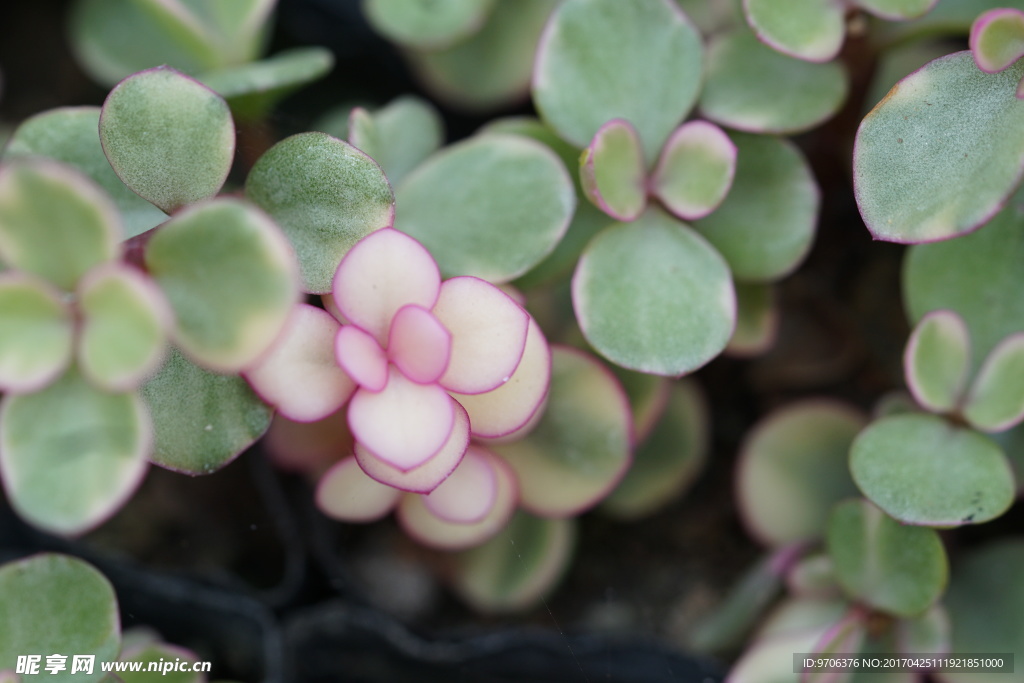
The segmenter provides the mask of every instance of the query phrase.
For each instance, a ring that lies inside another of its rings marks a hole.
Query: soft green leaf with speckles
[[[972,426],[985,432],[999,432],[1011,428],[1024,419],[1024,333],[1018,333],[1007,338],[997,345],[986,359],[975,378],[964,402],[963,415]]]
[[[854,154],[854,191],[863,220],[875,238],[902,243],[928,242],[951,238],[971,231],[985,223],[1000,209],[1017,186],[1024,169],[1024,104],[1015,95],[1018,82],[1024,74],[1024,63],[1019,63],[999,74],[987,74],[978,69],[969,50],[939,58],[900,81],[864,119],[857,133]]]
[[[924,414],[903,414],[884,418],[873,423],[857,437],[850,450],[850,470],[854,480],[864,495],[890,515],[907,524],[946,527],[989,521],[1003,514],[1013,502],[1015,491],[1013,473],[1001,449],[995,442],[973,430],[957,426],[937,416]]]
[[[633,223],[617,223],[599,233],[584,250],[573,279],[573,303],[582,332],[592,346],[609,360],[629,369],[669,376],[686,374],[707,363],[724,349],[733,332],[736,309],[735,293],[729,269],[721,255],[693,229],[656,209],[649,210]]]
[[[56,653],[70,655],[94,655],[93,673],[79,671],[72,674],[71,659],[64,671],[33,676],[29,680],[40,678],[57,683],[92,683],[106,677],[101,664],[115,660],[121,645],[120,620],[116,596],[110,582],[96,569],[82,560],[64,555],[45,553],[0,565],[0,614],[4,614],[3,629],[4,638],[0,639],[0,670],[15,670],[19,657],[28,654],[44,654],[40,671],[45,671],[45,655]]]
[[[744,0],[744,12],[748,23],[762,41],[779,52],[801,59],[813,62],[826,62],[837,56],[845,37],[844,6],[831,0]]]
[[[223,185],[232,164],[235,148],[235,129],[227,103],[213,90],[171,68],[159,67],[129,76],[111,91],[103,105],[99,127],[103,149],[115,172],[128,187],[167,213],[173,213],[184,206],[215,195]]]
[[[58,377],[71,362],[74,324],[72,313],[60,299],[59,294],[45,283],[19,272],[6,272],[0,276],[0,341],[0,388],[5,391],[21,392],[38,390]]]
[[[593,204],[615,219],[622,221],[632,221],[643,212],[647,200],[646,166],[636,131],[628,121],[621,119],[614,119],[601,127],[580,159],[580,177],[584,194]]]
[[[979,68],[989,73],[996,73],[1008,67],[1024,55],[1024,12],[1013,8],[1000,8],[983,13],[973,24],[970,36],[970,49]]]
[[[302,133],[285,139],[266,152],[255,164],[246,182],[246,196],[270,214],[287,235],[298,257],[304,289],[312,293],[327,293],[339,263],[351,247],[369,233],[392,225],[394,218],[394,197],[385,175],[373,159],[347,143],[323,133]]]
[[[172,349],[167,360],[158,373],[143,386],[142,393],[153,419],[155,438],[154,454],[150,458],[153,463],[172,470],[193,474],[208,474],[225,465],[253,443],[269,428],[272,412],[241,377],[215,374],[202,369],[191,362],[177,350]]]
[[[969,332],[962,318],[953,311],[941,310],[928,313],[915,327],[908,342],[904,356],[904,367],[906,382],[917,401],[925,408],[934,412],[948,412],[958,406],[966,386],[970,364],[970,339]]]
[[[396,99],[383,108],[371,112],[359,107],[353,110],[349,118],[348,133],[349,142],[373,158],[382,168],[393,186],[397,186],[406,175],[438,149],[444,142],[443,122],[437,110],[427,102],[412,96],[404,96]]]
[[[53,533],[68,535],[80,534],[103,522],[119,508],[133,492],[143,477],[152,439],[150,419],[141,400],[132,393],[110,393],[96,389],[72,368],[57,382],[35,393],[23,395],[6,395],[0,405],[0,464],[5,492],[14,509],[35,526]]]
[[[694,220],[704,217],[714,211],[723,201],[730,189],[735,175],[737,151],[736,147],[725,132],[713,124],[700,120],[688,122],[674,131],[667,142],[650,180],[651,192],[659,198],[668,210],[683,220]]]
[[[391,40],[405,46],[431,50],[449,46],[479,30],[493,8],[496,0],[362,0],[363,11],[372,27]]]

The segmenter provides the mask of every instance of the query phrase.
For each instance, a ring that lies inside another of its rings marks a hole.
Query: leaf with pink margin
[[[852,3],[878,17],[892,21],[897,21],[914,19],[925,15],[937,4],[938,0],[852,0]]]
[[[492,284],[475,277],[465,276],[450,279],[443,283],[433,313],[451,334],[451,356],[448,367],[439,380],[440,384],[451,391],[466,394],[478,394],[494,390],[510,380],[524,353],[530,317],[513,299]]]
[[[37,391],[54,381],[63,373],[72,360],[74,327],[73,313],[61,300],[60,293],[48,283],[28,274],[17,271],[0,273],[0,329],[4,330],[0,338],[0,389],[7,392],[19,393]]]
[[[762,42],[782,53],[811,62],[826,62],[837,56],[845,38],[845,6],[832,0],[744,0],[743,7],[747,22]]]
[[[483,520],[493,507],[497,497],[498,477],[492,460],[475,448],[467,450],[461,462],[441,484],[422,498],[426,508],[439,518],[448,522],[464,524],[471,524]]]
[[[690,121],[674,131],[667,141],[651,179],[652,191],[674,215],[685,220],[693,220],[704,217],[718,207],[728,193],[735,175],[737,151],[735,144],[717,125],[704,121]]]
[[[578,350],[555,346],[552,353],[553,368],[550,392],[545,410],[535,427],[520,440],[491,446],[514,468],[520,483],[523,508],[546,517],[567,517],[575,515],[597,504],[621,481],[631,463],[632,418],[629,404],[621,385],[611,372],[594,358]]]
[[[291,313],[282,333],[258,363],[244,373],[244,377],[266,402],[276,407],[281,416],[299,422],[314,422],[325,418],[335,412],[351,397],[356,387],[354,382],[336,362],[334,350],[334,340],[340,326],[327,312],[307,304],[298,304]]]
[[[416,305],[408,305],[399,310],[393,318],[388,340],[387,351],[389,359],[410,379],[418,383],[425,384],[436,382],[448,368],[451,352],[451,334],[431,312],[424,308]]]
[[[383,390],[387,383],[388,375],[388,360],[384,351],[374,337],[355,325],[342,325],[335,336],[334,349],[336,363],[360,386],[374,393]]]
[[[847,654],[860,652],[867,630],[867,613],[854,608],[841,619],[825,630],[810,652],[814,657],[842,657]],[[800,683],[844,683],[849,676],[839,671],[818,671],[809,670],[802,672]]]
[[[485,438],[499,438],[512,433],[524,426],[537,412],[547,396],[551,373],[551,351],[539,325],[531,317],[522,358],[509,380],[492,391],[472,395],[452,392],[452,396],[468,411],[473,436]]]
[[[441,284],[440,274],[436,262],[424,246],[408,235],[391,228],[386,228],[374,232],[360,240],[345,256],[338,267],[332,282],[332,297],[341,314],[349,321],[373,335],[382,346],[386,344],[393,317],[404,305],[417,304],[429,310],[433,308],[438,298]]]
[[[439,452],[448,440],[455,425],[454,400],[438,384],[422,385],[409,380],[394,367],[390,367],[387,385],[381,392],[371,392],[364,389],[357,390],[351,401],[348,411],[349,426],[357,441],[375,456],[404,471],[408,471],[422,464]]]
[[[978,68],[987,73],[996,73],[1007,68],[1024,55],[1024,12],[1014,8],[1001,8],[987,11],[978,17],[972,26],[968,42]]]
[[[970,335],[964,320],[952,310],[944,309],[931,312],[924,316],[911,333],[904,354],[904,370],[906,383],[917,402],[929,411],[941,413],[952,411],[960,402],[967,383],[970,366]]]
[[[402,495],[401,491],[380,483],[366,475],[353,457],[348,457],[336,464],[321,477],[316,488],[315,499],[317,507],[325,514],[337,520],[348,522],[371,522],[382,518],[392,511]]]
[[[463,550],[480,544],[496,535],[507,523],[514,512],[519,499],[518,485],[514,472],[502,458],[485,449],[472,445],[467,450],[474,450],[480,455],[490,459],[497,476],[497,494],[490,512],[480,521],[469,524],[448,522],[433,514],[426,505],[423,495],[406,494],[401,500],[396,511],[397,520],[407,534],[424,545],[443,550]]]
[[[973,381],[964,403],[963,416],[974,427],[985,432],[1001,432],[1017,425],[1024,417],[1024,333],[1018,333],[1008,337],[998,344],[986,358]]]
[[[620,221],[632,221],[642,213],[647,202],[646,166],[638,134],[630,122],[624,119],[613,119],[598,129],[588,147],[580,158],[580,179],[584,195],[606,214]]]
[[[455,412],[455,422],[448,440],[440,450],[424,463],[407,471],[402,470],[375,456],[357,442],[354,448],[355,457],[367,475],[383,484],[412,493],[428,494],[445,480],[460,463],[470,443],[470,422],[466,410],[456,402],[454,406]]]

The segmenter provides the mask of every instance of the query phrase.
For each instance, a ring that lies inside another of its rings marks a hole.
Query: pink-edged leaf
[[[997,73],[1007,68],[1024,55],[1024,12],[1014,8],[996,8],[983,13],[977,18],[972,26],[969,38],[969,46],[978,68],[987,73]]]
[[[374,392],[382,391],[387,383],[388,373],[388,363],[386,354],[376,339],[369,333],[353,325],[342,325],[335,336],[334,348],[336,361],[355,382],[365,389]]]
[[[627,119],[613,119],[600,127],[581,158],[580,169],[581,186],[587,198],[606,214],[620,221],[632,221],[642,213],[646,205],[647,192],[646,183],[646,165],[640,140],[636,130]]]
[[[737,147],[722,129],[712,123],[697,120],[688,122],[674,131],[666,144],[652,177],[652,190],[672,213],[685,220],[696,220],[709,214],[721,204],[730,189],[735,175],[737,156]]]
[[[360,240],[341,261],[332,284],[332,295],[341,314],[348,320],[374,335],[382,345],[386,343],[392,318],[399,309],[408,304],[416,304],[431,310],[437,300],[440,286],[440,274],[436,263],[426,248],[413,238],[392,228],[385,228],[374,232]]]
[[[497,438],[511,434],[528,423],[543,403],[549,388],[551,373],[551,351],[539,325],[531,317],[522,359],[509,381],[492,391],[474,395],[456,394],[452,395],[468,412],[473,436],[485,438]]]
[[[526,311],[501,290],[486,281],[470,276],[451,278],[443,283],[433,313],[452,335],[451,357],[447,369],[439,381],[441,385],[452,391],[465,394],[478,394],[493,390],[510,380],[523,355],[530,319]]]
[[[402,495],[400,491],[380,483],[367,476],[357,463],[355,458],[351,456],[339,462],[324,474],[318,482],[315,497],[317,505],[322,512],[337,520],[351,522],[371,522],[386,516],[394,507]]]
[[[299,422],[313,422],[323,419],[338,410],[355,392],[355,383],[335,361],[334,340],[340,325],[326,311],[306,304],[298,304],[291,314],[283,332],[256,366],[244,373],[245,378],[259,395],[287,418]]]
[[[859,653],[866,634],[867,624],[867,611],[862,609],[854,608],[837,622],[829,626],[820,637],[811,652],[818,656],[827,657],[831,656],[842,657],[846,653]],[[801,683],[840,683],[849,679],[849,674],[834,671],[816,672],[806,670],[800,678]]]
[[[423,464],[406,471],[402,471],[375,456],[358,443],[355,446],[355,457],[368,476],[386,485],[412,493],[430,493],[450,475],[460,463],[469,445],[469,418],[465,409],[455,401],[455,422],[448,440],[440,450]]]
[[[981,431],[994,433],[1004,431],[1020,423],[1024,416],[1024,333],[1017,333],[1009,336],[996,345],[986,358],[972,384],[965,401],[963,415],[970,424]]]
[[[408,378],[418,383],[425,384],[436,382],[448,367],[451,350],[451,334],[431,312],[417,305],[408,305],[399,310],[394,316],[389,335],[387,349],[388,357]]]
[[[481,454],[479,449],[474,448],[466,453],[458,467],[451,473],[449,477],[430,493],[424,496],[424,503],[433,514],[446,521],[456,523],[469,524],[483,520],[493,507],[497,498],[497,475],[493,459]]]
[[[349,426],[357,441],[379,458],[404,471],[408,471],[422,464],[441,450],[450,437],[455,421],[454,399],[438,385],[421,385],[409,380],[394,367],[390,367],[387,385],[381,392],[373,392],[360,388],[351,400],[348,413]]]
[[[73,355],[74,329],[73,313],[63,301],[61,293],[48,282],[24,272],[10,271],[0,274],[0,392],[28,393],[40,390],[60,377],[70,364]]]
[[[397,520],[409,535],[424,545],[444,550],[461,550],[481,544],[499,532],[507,523],[515,509],[519,499],[518,486],[514,473],[504,460],[485,449],[471,444],[467,452],[473,451],[490,459],[497,476],[497,492],[494,504],[488,514],[480,521],[468,524],[448,522],[435,515],[427,506],[423,496],[408,494],[402,498],[396,511]]]
[[[917,402],[926,409],[935,412],[947,412],[955,408],[960,401],[965,388],[970,367],[970,338],[968,329],[962,317],[952,310],[940,309],[929,313],[920,320],[910,336],[904,354],[904,369],[906,383]]]

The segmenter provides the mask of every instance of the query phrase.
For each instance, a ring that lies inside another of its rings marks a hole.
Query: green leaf
[[[845,7],[830,0],[744,0],[744,10],[747,22],[765,44],[782,53],[811,62],[827,62],[838,54],[845,37]]]
[[[514,469],[519,480],[521,503],[527,511],[547,517],[569,517],[595,505],[620,481],[630,463],[630,439],[632,426],[629,406],[620,384],[600,363],[583,353],[569,348],[552,347],[552,376],[546,407],[536,427],[519,441],[491,445]]]
[[[945,243],[917,245],[908,249],[903,268],[903,296],[911,323],[918,322],[927,312],[939,309],[952,309],[963,318],[970,330],[972,358],[972,367],[976,368],[997,343],[1010,334],[1024,330],[1024,297],[1016,295],[1020,285],[1020,264],[1024,262],[1024,212],[1015,205],[1011,205],[979,231]]]
[[[458,108],[473,111],[487,110],[510,105],[527,98],[537,44],[546,21],[559,0],[498,0],[496,5],[482,28],[470,37],[447,49],[426,51],[410,50],[407,54],[414,72],[438,98]]]
[[[1018,333],[1007,338],[997,345],[986,359],[973,382],[964,405],[963,415],[971,425],[980,430],[988,432],[999,432],[1011,428],[1024,419],[1024,333]]]
[[[725,200],[711,215],[694,222],[694,226],[725,258],[738,281],[771,282],[788,275],[803,261],[810,249],[815,234],[820,205],[820,191],[807,162],[797,147],[783,138],[737,133],[731,136],[737,148],[737,167],[731,190]]]
[[[966,386],[970,364],[970,339],[969,332],[962,318],[953,311],[941,310],[931,312],[922,318],[913,331],[908,342],[904,356],[904,364],[906,381],[916,400],[925,408],[934,412],[949,412],[958,406]]]
[[[479,133],[503,133],[519,135],[533,139],[544,144],[557,154],[578,185],[579,181],[579,160],[581,153],[580,149],[568,143],[560,137],[547,125],[538,118],[526,116],[496,118],[480,128]]]
[[[121,229],[116,209],[108,197],[88,179],[70,167],[43,159],[23,159],[0,166],[0,260],[9,266],[37,275],[66,290],[72,290],[80,278],[93,266],[112,259],[117,255]]]
[[[55,380],[68,366],[72,358],[74,323],[72,313],[49,285],[34,278],[18,272],[6,272],[0,276],[0,342],[0,389],[13,392],[35,391]]]
[[[725,351],[727,355],[741,357],[756,356],[769,350],[774,343],[778,332],[779,315],[774,286],[756,283],[735,283],[737,299],[737,324],[733,335]]]
[[[235,131],[228,105],[219,95],[204,85],[169,67],[157,67],[130,76],[116,86],[105,100],[100,119],[100,136],[104,150],[115,172],[128,187],[169,214],[187,205],[215,195],[223,185],[232,164],[235,148]]]
[[[708,65],[705,85],[701,92],[699,106],[704,116],[718,123],[739,130],[758,133],[797,133],[814,127],[835,115],[845,101],[849,87],[845,69],[838,62],[812,63],[783,54],[760,42],[753,33],[745,29],[722,34],[715,38],[708,50]]]
[[[145,252],[146,268],[166,296],[177,320],[172,335],[177,344],[201,364],[222,372],[235,372],[253,363],[278,336],[298,296],[298,275],[292,250],[276,226],[267,216],[244,201],[225,198],[210,201],[184,210],[166,223],[148,243]]]
[[[673,384],[668,405],[650,435],[635,449],[633,463],[623,479],[603,503],[603,509],[612,516],[623,519],[637,519],[653,513],[681,495],[686,491],[700,473],[706,460],[710,436],[708,411],[705,401],[696,384],[689,379]]]
[[[879,17],[895,21],[912,19],[922,16],[931,10],[939,0],[853,0],[853,4]]]
[[[255,164],[246,181],[246,196],[269,213],[287,235],[298,255],[304,289],[313,293],[328,293],[338,264],[350,248],[363,237],[376,230],[391,226],[394,219],[394,197],[384,173],[373,160],[347,143],[322,133],[302,133],[285,139],[266,152]]]
[[[792,566],[786,577],[787,586],[790,593],[801,597],[820,598],[828,598],[839,594],[840,590],[835,573],[835,567],[831,557],[824,553],[820,553],[806,556]]]
[[[325,48],[307,47],[282,51],[269,58],[260,61],[203,72],[196,78],[226,99],[234,115],[240,120],[257,121],[265,117],[279,101],[297,89],[326,75],[334,65],[333,54]]]
[[[64,107],[44,112],[25,120],[14,132],[4,152],[4,156],[9,159],[30,156],[43,156],[71,165],[97,183],[113,200],[119,211],[125,227],[125,239],[142,233],[167,219],[164,213],[129,189],[115,174],[103,152],[98,133],[100,107]]]
[[[165,353],[167,331],[171,323],[171,314],[166,301],[148,278],[130,267],[113,265],[92,271],[82,282],[78,291],[81,322],[77,360],[82,373],[97,387],[112,391],[123,391],[135,388],[160,365]]]
[[[615,224],[601,232],[589,243],[580,260],[573,279],[573,303],[581,329],[588,342],[609,360],[629,369],[667,376],[677,376],[691,372],[708,362],[723,350],[732,334],[735,321],[735,296],[729,269],[722,257],[696,231],[655,209],[650,209],[635,222]]]
[[[816,540],[824,534],[827,514],[838,501],[857,494],[847,467],[847,455],[852,442],[865,423],[865,417],[845,404],[819,399],[794,403],[767,416],[749,432],[743,444],[737,469],[736,488],[740,512],[748,530],[766,545],[779,546],[794,542]]]
[[[241,377],[215,374],[196,366],[177,350],[172,349],[167,360],[159,372],[141,388],[142,393],[153,419],[156,445],[150,461],[165,468],[190,474],[209,474],[224,466],[252,444],[269,428],[272,412]]]
[[[533,81],[534,102],[542,116],[561,136],[578,147],[585,147],[605,122],[617,118],[629,120],[639,132],[646,161],[653,163],[668,136],[690,110],[696,100],[702,77],[702,45],[698,32],[676,4],[667,0],[637,0],[627,3],[616,0],[565,0],[554,13],[539,46]]]
[[[458,554],[452,585],[457,594],[476,610],[485,613],[521,612],[536,604],[553,589],[568,567],[576,537],[574,520],[568,519],[544,519],[518,511],[501,533],[481,545]]]
[[[57,382],[33,394],[6,396],[0,404],[0,465],[8,498],[15,510],[32,524],[51,533],[76,536],[102,523],[129,498],[143,477],[152,440],[152,429],[142,401],[133,393],[107,393],[96,389],[72,368]]]
[[[945,589],[948,577],[948,563],[943,545],[936,531],[928,528],[902,525],[865,500],[853,500],[838,504],[829,517],[826,541],[829,554],[832,558],[838,580],[850,597],[887,613],[902,617],[913,617],[921,614],[938,600]]]
[[[704,217],[716,209],[725,198],[735,177],[737,148],[723,131],[713,124],[702,121],[691,121],[676,129],[667,142],[651,178],[651,190],[674,215],[685,220],[692,220]]]
[[[550,253],[565,233],[576,203],[572,181],[560,160],[550,149],[535,141],[520,136],[484,134],[451,146],[432,156],[406,178],[396,195],[397,208],[396,227],[422,242],[435,258],[444,276],[472,275],[497,283],[505,282],[526,272]]]
[[[363,11],[372,27],[391,40],[405,46],[431,50],[450,46],[479,30],[493,8],[496,0],[362,0]]]
[[[637,132],[627,120],[614,119],[601,127],[580,159],[580,176],[584,194],[590,201],[607,214],[620,221],[634,221],[644,210],[647,196],[646,179],[646,167]]]
[[[850,455],[850,469],[855,482],[864,494],[887,513],[903,523],[939,527],[951,527],[988,521],[1003,514],[1013,501],[1015,488],[1012,471],[999,446],[988,438],[972,430],[956,426],[937,416],[922,414],[901,414],[878,420],[862,432],[853,443]]]
[[[443,122],[437,110],[426,101],[412,96],[404,96],[394,100],[386,106],[371,113],[361,108],[354,109],[350,117],[348,138],[351,143],[374,159],[382,168],[393,186],[397,186],[406,175],[438,149],[444,142]]]
[[[978,17],[972,27],[970,38],[970,47],[975,61],[979,68],[988,73],[996,73],[1010,66],[1024,55],[1024,12],[1013,8],[1001,8],[986,12]]]
[[[854,190],[863,220],[876,239],[905,243],[929,242],[946,239],[974,230],[992,217],[1001,208],[1020,181],[1024,162],[1024,105],[1015,96],[1017,84],[1024,72],[1024,62],[994,76],[978,70],[968,50],[937,59],[899,82],[865,118],[858,131],[854,154]]]
[[[612,219],[589,202],[580,202],[564,236],[553,251],[535,267],[513,282],[516,287],[525,290],[553,283],[560,283],[566,280],[575,267],[585,247],[595,235],[611,224]]]
[[[652,430],[665,413],[674,383],[665,377],[632,371],[616,366],[611,368],[616,377],[622,385],[630,404],[633,422],[633,441],[636,445],[647,439]]]
[[[121,645],[120,620],[115,592],[109,581],[97,570],[82,560],[64,555],[43,553],[0,566],[0,612],[3,616],[3,637],[0,641],[0,670],[15,670],[19,656],[41,654],[40,670],[46,680],[58,683],[88,683],[105,677],[101,664],[115,660]],[[71,673],[73,655],[93,655],[96,659],[92,674],[81,672]],[[45,673],[46,655],[55,653],[67,655],[66,670],[53,674]]]

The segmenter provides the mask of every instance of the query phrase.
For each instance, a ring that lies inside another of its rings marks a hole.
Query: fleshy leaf
[[[709,47],[706,83],[700,94],[699,108],[706,117],[728,127],[749,132],[791,134],[812,128],[833,116],[845,101],[849,85],[844,68],[838,62],[814,63],[780,53],[760,41],[745,28],[718,36]]]
[[[338,365],[335,356],[335,337],[341,325],[326,311],[306,304],[300,304],[295,307],[281,335],[254,367],[245,372],[245,377],[262,398],[275,407],[288,419],[301,422],[312,422],[324,419],[339,409],[350,397],[355,389],[355,383]]]
[[[599,129],[580,160],[580,176],[583,190],[587,198],[607,214],[620,221],[630,221],[636,219],[643,211],[646,205],[646,166],[638,135],[630,122],[623,119],[613,119]]]
[[[363,12],[373,28],[391,40],[404,46],[430,50],[447,47],[479,30],[495,4],[495,0],[446,0],[425,2],[421,0],[363,0]]]
[[[386,106],[371,113],[359,107],[352,110],[348,126],[348,139],[350,143],[370,156],[379,164],[393,186],[397,186],[405,176],[440,147],[444,140],[443,120],[437,110],[426,101],[412,96],[403,96],[395,99]]]
[[[740,281],[771,282],[789,274],[803,261],[810,249],[815,234],[820,205],[820,189],[805,158],[793,143],[779,137],[734,133],[732,138],[738,149],[737,167],[732,186],[723,203],[710,216],[694,222],[693,226],[725,257],[735,278]]]
[[[246,181],[246,196],[271,215],[289,237],[299,258],[304,288],[313,294],[331,292],[331,281],[342,258],[359,240],[372,232],[392,225],[394,218],[394,197],[386,177],[375,161],[347,143],[323,133],[300,133],[277,143],[256,162]]]
[[[533,79],[533,99],[543,118],[566,140],[579,147],[585,147],[605,122],[617,118],[629,120],[640,134],[645,159],[652,163],[669,134],[687,114],[695,102],[702,77],[702,44],[697,31],[675,3],[664,0],[643,0],[627,3],[616,0],[567,0],[556,9],[548,23],[538,49]]]
[[[826,541],[829,554],[833,560],[838,580],[850,597],[887,613],[902,617],[913,617],[921,614],[937,600],[945,589],[948,578],[948,563],[943,545],[936,531],[928,528],[902,525],[865,500],[853,500],[839,504],[829,517]]]
[[[979,16],[972,26],[969,43],[975,62],[980,69],[988,73],[997,73],[1007,68],[1024,55],[1024,12],[1014,8],[1002,8],[988,11]]]
[[[431,383],[437,381],[448,368],[452,347],[452,335],[433,313],[417,305],[408,305],[399,310],[393,319],[387,346],[390,360],[409,378],[418,383]]]
[[[484,613],[504,613],[521,612],[536,604],[555,587],[566,571],[571,558],[576,535],[574,520],[544,519],[519,511],[512,518],[502,534],[475,548],[465,551],[457,557],[453,583],[454,591],[475,609]]]
[[[572,285],[573,302],[579,324],[588,342],[606,358],[626,368],[661,375],[676,376],[691,372],[708,362],[723,350],[732,334],[735,321],[735,295],[729,268],[716,250],[695,231],[656,209],[649,209],[636,222],[616,224],[599,233],[587,246],[577,266]]]
[[[1014,426],[1024,419],[1024,332],[1009,337],[994,348],[979,370],[965,401],[963,413],[968,422],[977,429],[988,432],[1001,432]]]
[[[735,175],[737,151],[736,146],[722,130],[713,124],[703,121],[691,121],[676,129],[669,138],[651,178],[652,192],[665,204],[666,208],[678,217],[688,221],[702,218],[716,209],[725,198],[730,189]]]
[[[526,272],[550,253],[566,231],[576,203],[572,180],[558,157],[548,147],[520,136],[484,134],[453,145],[432,156],[406,178],[397,193],[398,213],[395,226],[422,242],[437,261],[444,276],[473,275],[497,283],[505,282]]]
[[[158,373],[141,388],[153,420],[155,435],[155,449],[150,458],[153,463],[172,470],[193,474],[209,474],[225,465],[247,448],[269,428],[272,412],[241,377],[215,374],[196,366],[173,347],[167,360]]]
[[[265,214],[241,200],[224,198],[197,205],[179,213],[161,228],[147,244],[145,255],[147,269],[167,297],[176,317],[173,337],[183,350],[205,366],[222,372],[234,372],[252,364],[279,335],[298,297],[298,275],[293,252],[278,228]]]
[[[748,283],[736,283],[737,307],[737,322],[735,330],[725,351],[727,355],[739,357],[755,356],[765,352],[774,344],[778,331],[780,315],[774,287],[770,284]]]
[[[957,407],[965,389],[970,365],[970,335],[962,318],[953,311],[939,310],[926,314],[913,330],[904,353],[904,368],[907,385],[920,405],[933,412],[947,412]]]
[[[897,624],[896,639],[899,653],[909,655],[917,653],[926,653],[938,655],[945,655],[950,653],[951,625],[948,612],[941,602],[936,604],[917,617],[902,620]]]
[[[128,187],[169,214],[187,205],[213,196],[220,190],[232,165],[235,148],[235,130],[229,109],[225,101],[211,89],[169,67],[157,67],[128,77],[114,88],[105,100],[100,118],[99,131],[104,151],[115,172]]]
[[[1014,94],[1024,71],[1024,62],[995,75],[979,71],[968,50],[937,59],[900,81],[864,119],[857,133],[854,154],[854,191],[863,220],[876,239],[905,243],[932,242],[967,233],[985,223],[1001,208],[1020,181],[1024,164],[1024,111]]]
[[[615,487],[624,475],[631,461],[630,447],[632,426],[629,406],[621,386],[611,373],[594,359],[581,352],[556,346],[553,350],[553,370],[547,405],[536,426],[523,438],[512,442],[493,445],[494,450],[504,457],[515,470],[519,480],[523,508],[546,517],[569,517],[595,505]]]
[[[118,251],[117,243],[121,237],[121,224],[115,207],[109,198],[85,176],[68,166],[44,159],[23,159],[0,166],[0,263],[40,276],[64,290],[72,290],[78,281],[90,268],[114,258]]]
[[[861,433],[854,442],[850,453],[850,470],[857,485],[868,498],[890,515],[903,523],[940,527],[951,527],[988,521],[1004,513],[1013,501],[1015,489],[1012,471],[1000,447],[988,438],[972,430],[956,426],[937,416],[922,414],[902,414],[876,421]]]
[[[388,359],[386,353],[374,337],[355,325],[344,325],[338,330],[335,340],[335,358],[339,366],[360,386],[374,392],[383,390],[387,383],[388,375]]]
[[[162,364],[166,350],[166,338],[172,315],[167,303],[152,281],[140,272],[128,266],[111,264],[91,271],[82,281],[77,292],[81,317],[77,355],[78,364],[83,374],[96,386],[113,391],[123,391],[136,388]]]
[[[771,414],[760,422],[749,432],[743,445],[737,470],[736,488],[742,520],[753,535],[767,545],[778,546],[791,542],[816,540],[824,534],[827,514],[834,504],[858,492],[848,472],[847,456],[851,444],[866,422],[865,417],[845,404],[822,400],[809,400],[792,404]]]
[[[0,406],[0,468],[7,497],[16,511],[37,527],[60,535],[78,535],[100,524],[122,506],[142,480],[153,438],[152,428],[143,403],[136,395],[128,393],[108,393],[95,389],[76,371],[70,370],[57,382],[38,392],[26,395],[7,395]]]
[[[832,0],[744,0],[744,12],[748,23],[761,41],[779,52],[811,62],[827,62],[838,54],[845,37],[845,6]]]
[[[349,522],[369,522],[378,520],[392,511],[402,494],[399,490],[378,482],[364,473],[354,457],[348,457],[336,464],[321,477],[318,483],[315,496],[318,508],[332,518]]]
[[[800,597],[808,597],[829,598],[838,595],[840,590],[835,574],[835,568],[831,557],[824,553],[807,556],[794,565],[786,575],[786,581],[789,592]]]
[[[70,363],[72,356],[74,324],[71,311],[62,302],[58,293],[47,284],[23,273],[6,272],[0,275],[0,329],[4,330],[0,338],[0,389],[9,392],[35,391],[42,388],[59,377]]]
[[[635,519],[651,514],[682,494],[695,480],[706,460],[709,440],[708,412],[704,399],[693,380],[685,380],[672,386],[668,405],[649,437],[635,449],[633,463],[623,479],[603,503],[603,509],[614,517],[625,519]]]
[[[426,508],[439,518],[449,522],[467,524],[478,522],[485,518],[497,500],[498,475],[492,460],[475,448],[467,451],[459,464],[442,483],[422,498]]]
[[[82,560],[65,555],[43,553],[0,566],[0,610],[5,620],[4,637],[0,642],[0,670],[15,670],[19,656],[34,653],[63,653],[81,655],[94,655],[96,659],[92,675],[81,671],[71,674],[70,659],[66,671],[45,675],[46,680],[62,683],[91,683],[105,677],[101,664],[115,660],[121,647],[121,627],[116,595],[110,582],[96,569]],[[45,654],[40,669],[45,672]]]
[[[667,377],[632,371],[617,366],[611,368],[625,391],[630,404],[634,429],[633,440],[634,445],[644,442],[664,414],[675,384]]]
[[[4,151],[4,157],[10,159],[26,156],[44,156],[73,166],[97,183],[113,200],[123,220],[126,239],[140,234],[162,222],[167,218],[163,212],[133,192],[117,177],[103,152],[98,133],[100,107],[66,107],[43,112],[25,120],[14,132]]]
[[[879,17],[893,21],[914,19],[926,14],[939,0],[853,0],[853,4]]]

